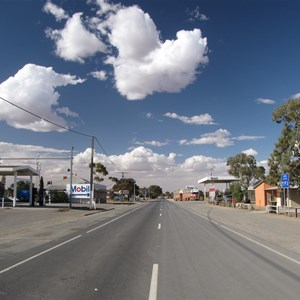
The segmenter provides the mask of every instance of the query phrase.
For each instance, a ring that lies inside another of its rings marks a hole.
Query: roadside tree
[[[290,184],[300,186],[300,97],[294,99],[290,99],[273,111],[273,121],[279,124],[283,124],[282,130],[274,149],[268,160],[269,172],[267,179],[268,183],[272,184],[279,185],[282,172],[283,173],[289,173],[290,177]]]
[[[3,197],[5,193],[5,191],[6,177],[4,176],[2,176],[0,183],[0,197]]]
[[[108,172],[105,166],[101,163],[94,163],[93,165],[94,169],[94,173],[96,176],[94,178],[95,181],[101,182],[105,179],[99,176],[102,176],[100,175],[104,176],[108,175]],[[91,169],[91,164],[89,166]]]
[[[265,169],[261,166],[257,166],[256,161],[254,157],[250,155],[246,155],[245,153],[241,153],[229,158],[227,161],[227,166],[229,167],[228,172],[229,174],[239,178],[239,182],[243,195],[244,200],[247,200],[247,196],[248,190],[251,184],[260,179],[265,179]]]
[[[131,178],[125,178],[119,179],[111,177],[110,179],[114,181],[115,183],[112,189],[114,193],[115,192],[123,191],[127,191],[129,192],[128,197],[129,199],[135,192],[135,195],[138,195],[139,188],[136,184],[135,180]]]
[[[235,182],[230,185],[230,189],[232,197],[232,198],[236,199],[237,202],[241,202],[243,199],[243,192],[241,186],[239,182]]]
[[[156,185],[151,185],[150,187],[149,185],[148,191],[151,199],[154,199],[162,195],[162,188]]]
[[[44,205],[44,181],[42,176],[41,175],[39,188],[38,195],[39,205],[42,206]]]

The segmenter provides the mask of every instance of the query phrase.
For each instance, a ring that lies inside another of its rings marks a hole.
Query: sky
[[[281,132],[281,125],[272,121],[272,112],[287,100],[300,95],[300,0],[187,0],[183,1],[163,0],[125,1],[87,0],[0,0],[0,34],[1,38],[0,61],[0,164],[24,164],[40,168],[44,181],[58,181],[69,174],[71,150],[73,146],[73,174],[88,179],[93,135],[95,143],[94,162],[100,162],[106,166],[110,176],[134,178],[141,188],[155,184],[170,192],[192,185],[198,186],[198,180],[207,176],[228,176],[226,164],[228,158],[242,152],[254,156],[258,164],[267,168],[267,161]],[[110,189],[113,183],[106,178],[104,183]]]

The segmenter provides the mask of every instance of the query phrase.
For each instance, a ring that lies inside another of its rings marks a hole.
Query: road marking
[[[46,250],[39,253],[26,259],[15,264],[5,269],[1,270],[0,269],[0,274],[4,273],[23,264],[38,257],[51,251],[68,243],[81,237],[83,235],[79,235],[75,237],[59,244]]]
[[[202,218],[209,221],[214,224],[223,228],[249,241],[266,249],[286,259],[299,265],[300,265],[300,261],[293,258],[282,253],[255,240],[244,235],[221,224],[215,221],[213,221],[209,219],[205,216],[198,213],[192,210],[193,209],[183,208]]]
[[[162,215],[163,214],[160,214],[160,218]]]
[[[159,222],[158,226],[158,230],[162,229],[161,228],[161,224]]]
[[[49,252],[68,243],[81,237],[83,236],[81,235],[79,235],[75,237],[59,244],[46,250],[39,253],[26,259],[15,264],[9,267],[2,270],[0,270],[0,274],[4,273],[21,265],[40,256]],[[111,223],[133,212],[143,207],[144,206],[141,206],[124,214],[116,218],[97,227],[93,229],[86,232],[87,233],[89,233],[95,230]]]
[[[280,256],[297,264],[300,265],[300,261],[299,261],[288,256],[276,250],[261,243],[244,235],[229,228],[223,225],[218,225],[225,229],[241,237],[242,237],[247,240],[252,242]]]
[[[85,233],[89,233],[101,228],[111,223],[116,221],[121,218],[122,218],[127,215],[143,207],[144,206],[141,206],[124,214],[120,216],[105,223],[88,231]]]
[[[149,294],[149,300],[156,300],[157,298],[157,286],[158,280],[158,264],[154,264],[153,266],[152,273],[150,289]]]

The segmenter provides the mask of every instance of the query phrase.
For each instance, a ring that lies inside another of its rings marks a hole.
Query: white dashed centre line
[[[153,266],[152,273],[150,289],[149,296],[149,300],[156,300],[157,298],[157,294],[158,276],[158,264],[154,264]]]

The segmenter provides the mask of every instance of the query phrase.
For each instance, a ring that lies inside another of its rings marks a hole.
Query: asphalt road
[[[133,206],[109,218],[99,220],[98,224],[82,227],[72,233],[42,245],[21,252],[0,261],[0,299],[160,299],[164,300],[203,299],[226,299],[230,300],[255,299],[300,299],[300,260],[296,253],[284,251],[274,245],[207,217],[190,209],[186,206],[163,200],[149,202],[139,206]]]

